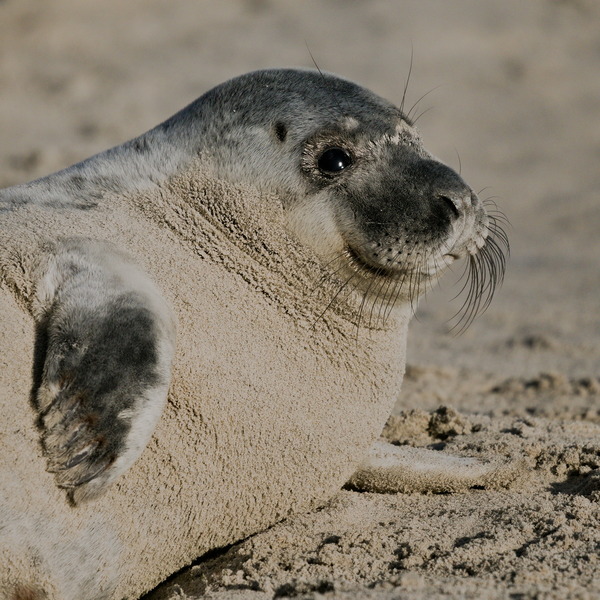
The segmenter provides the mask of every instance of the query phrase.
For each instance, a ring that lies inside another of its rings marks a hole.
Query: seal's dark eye
[[[325,173],[337,173],[343,170],[352,164],[352,157],[342,148],[335,147],[325,150],[318,159],[318,168]]]

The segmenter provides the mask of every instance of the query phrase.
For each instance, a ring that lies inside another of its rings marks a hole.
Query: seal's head
[[[408,117],[398,108],[356,84],[322,72],[297,70],[273,70],[251,73],[225,83],[204,96],[198,110],[214,112],[214,118],[201,120],[213,124],[200,133],[217,176],[232,181],[243,181],[280,195],[289,226],[298,239],[317,253],[341,284],[386,307],[382,314],[396,304],[412,302],[458,258],[469,257],[470,275],[463,325],[481,308],[487,305],[504,270],[503,244],[507,241],[496,217],[487,213],[480,199],[456,172],[429,154]]]

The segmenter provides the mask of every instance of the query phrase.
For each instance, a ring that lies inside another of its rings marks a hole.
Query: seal
[[[428,487],[414,455],[383,447],[377,439],[397,397],[404,369],[407,326],[419,296],[456,260],[467,257],[471,272],[465,320],[489,301],[504,269],[503,233],[497,221],[458,174],[428,153],[408,117],[397,107],[350,81],[316,71],[284,69],[254,72],[221,84],[145,135],[40,180],[0,191],[0,335],[2,424],[0,439],[0,589],[5,597],[79,599],[137,597],[208,550],[237,541],[296,512],[324,503],[359,469],[364,486],[385,491],[404,490],[415,471],[421,489]],[[442,473],[452,491],[497,471],[496,467],[437,453],[428,481]]]

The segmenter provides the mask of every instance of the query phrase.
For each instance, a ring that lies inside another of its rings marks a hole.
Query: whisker
[[[334,280],[336,275],[345,268],[347,268],[347,258],[343,251],[334,257],[324,265],[324,268],[327,268],[332,265],[333,262],[337,260],[342,260],[340,266],[333,270],[322,275],[313,288],[309,291],[309,295],[311,295],[328,280]]]
[[[432,110],[433,110],[433,107],[428,107],[428,108],[424,110],[420,113],[412,120],[412,124],[414,125],[426,114]]]
[[[463,285],[455,298],[466,292],[466,296],[461,306],[450,321],[457,319],[450,330],[459,335],[467,329],[476,317],[484,313],[490,305],[496,290],[503,284],[507,257],[510,253],[510,246],[508,238],[500,223],[507,221],[502,211],[496,210],[493,215],[488,213],[489,218],[488,235],[484,245],[477,254],[470,256],[464,272],[459,280],[465,279]]]
[[[386,280],[383,280],[379,288],[378,294],[378,298],[380,297],[384,300],[390,298],[389,292],[390,288],[394,289],[398,282],[401,277],[394,277]],[[396,251],[395,255],[391,258],[391,262],[395,263],[400,256],[407,248],[404,246]],[[380,321],[383,323],[386,321],[381,321],[381,312],[385,304],[383,301],[379,303],[379,308],[376,320],[376,326]]]
[[[356,338],[358,342],[359,330],[363,312],[366,303],[373,285],[377,279],[376,277],[373,277],[370,282],[364,294],[364,296],[360,306],[359,313],[357,321],[356,330]],[[383,269],[377,269],[376,275],[380,275],[384,273]],[[377,298],[373,299],[373,305],[376,299]],[[369,322],[370,325],[370,319]]]
[[[468,269],[469,274],[468,279],[469,286],[466,298],[457,312],[451,320],[461,315],[459,319],[450,330],[457,335],[463,333],[473,320],[477,310],[478,301],[479,275],[475,257],[469,256]]]
[[[458,172],[460,176],[462,173],[462,165],[460,155],[457,148],[456,147],[454,148],[458,159],[459,167],[459,168]]]
[[[408,112],[407,115],[408,118],[411,119],[410,115],[417,107],[420,102],[426,97],[441,87],[443,86],[439,85],[429,90],[429,91],[425,93],[416,101]],[[413,125],[416,121],[416,119],[413,119],[412,121]],[[421,115],[423,114],[422,112]]]
[[[409,69],[407,77],[405,83],[401,102],[400,107],[400,112],[404,115],[404,109],[407,92],[413,68],[414,48],[411,42],[411,51]]]
[[[508,226],[512,226],[509,220],[506,216],[503,211],[500,210],[494,199],[499,196],[491,196],[483,200],[482,199],[482,204],[485,208],[489,218],[492,218],[495,222],[499,221],[503,223]]]
[[[401,276],[393,279],[388,282],[383,298],[388,298],[386,303],[380,303],[379,309],[376,322],[381,321],[383,327],[387,320],[388,308],[394,306],[403,288],[404,282],[406,279],[407,271],[404,271]],[[392,260],[394,261],[405,251],[409,250],[410,247],[405,246],[398,250]],[[391,294],[389,294],[390,287],[392,287],[392,283],[394,287]],[[382,309],[383,311],[383,319],[382,316]]]
[[[384,326],[390,315],[400,296],[400,294],[404,288],[404,283],[408,275],[408,296],[410,301],[413,314],[415,313],[413,302],[412,279],[414,270],[412,269],[409,271],[404,271],[403,275],[399,282],[394,289],[393,293],[389,298],[385,306],[383,313],[382,325]],[[410,255],[416,244],[412,244],[411,251],[407,254]]]
[[[317,317],[312,325],[313,329],[316,325],[322,318],[328,310],[333,304],[336,300],[340,294],[357,275],[358,274],[354,273],[339,287],[337,291],[321,313]],[[349,291],[352,292],[352,287]]]
[[[310,57],[324,84],[326,89],[328,89],[331,93],[331,98],[335,106],[340,113],[336,115],[332,110],[332,116],[337,117],[341,116],[345,114],[342,108],[337,99],[336,91],[332,89],[332,82],[328,80],[323,72],[317,63],[309,47],[307,42],[305,40],[305,44]]]

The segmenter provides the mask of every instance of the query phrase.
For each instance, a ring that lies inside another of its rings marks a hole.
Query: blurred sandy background
[[[313,67],[308,48],[321,68],[355,80],[392,101],[400,103],[413,49],[414,57],[407,106],[426,94],[418,111],[429,109],[417,123],[430,150],[458,170],[483,198],[493,197],[510,220],[511,260],[504,285],[489,310],[460,337],[452,336],[448,321],[460,304],[447,302],[456,292],[452,275],[422,303],[409,340],[409,370],[388,437],[402,443],[447,447],[466,454],[501,453],[512,459],[527,458],[533,473],[525,489],[438,497],[377,497],[345,490],[321,513],[301,516],[197,566],[156,593],[153,598],[198,597],[247,598],[539,598],[599,598],[600,498],[600,347],[600,4],[593,0],[413,1],[355,0],[143,0],[88,2],[77,0],[0,0],[0,187],[45,175],[147,130],[223,80],[252,69],[282,66]],[[434,412],[442,404],[453,409]]]

